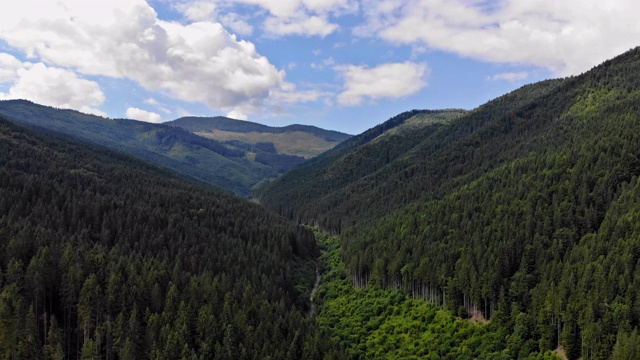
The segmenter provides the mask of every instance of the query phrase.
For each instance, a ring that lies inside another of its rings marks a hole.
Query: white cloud
[[[328,22],[326,18],[318,16],[301,16],[299,17],[284,19],[276,17],[269,17],[265,22],[265,30],[272,35],[279,36],[297,35],[312,36],[316,36],[325,37],[335,31],[340,27],[336,24]]]
[[[276,37],[293,35],[300,36],[317,36],[324,37],[339,29],[339,25],[329,20],[329,17],[355,13],[359,8],[359,0],[280,0],[276,1],[270,0],[230,0],[226,1],[216,0],[210,0],[216,3],[218,14],[228,14],[220,17],[221,22],[241,35],[246,35],[243,31],[248,31],[250,26],[246,19],[236,22],[226,19],[227,15],[234,15],[233,9],[235,5],[257,7],[259,11],[254,11],[254,19],[261,19],[265,17],[265,12],[268,14],[262,23],[263,30],[270,36]]]
[[[21,61],[13,56],[9,54],[5,53],[0,53],[0,83],[12,82],[18,79],[18,70],[24,67]]]
[[[598,0],[563,1],[551,0],[534,0],[530,1],[506,0],[496,2],[457,0],[363,0],[362,8],[367,21],[354,32],[361,36],[378,36],[391,42],[421,46],[425,45],[433,49],[442,50],[485,61],[503,63],[531,64],[549,69],[559,75],[578,74],[603,61],[638,45],[640,34],[640,24],[637,20],[637,15],[640,11],[640,2],[633,0],[604,1]]]
[[[488,77],[489,80],[498,81],[503,81],[514,82],[521,81],[527,79],[529,75],[528,72],[523,71],[521,72],[509,72],[496,74]]]
[[[250,36],[254,30],[252,25],[245,21],[240,15],[234,13],[230,13],[225,15],[220,18],[221,23],[230,29],[235,33],[244,36]]]
[[[22,50],[29,56],[54,66],[72,69],[82,74],[131,79],[150,91],[163,91],[180,100],[204,103],[215,109],[234,109],[240,106],[257,112],[270,92],[281,87],[285,74],[270,63],[267,58],[258,54],[253,44],[245,41],[239,41],[225,30],[221,24],[210,22],[195,22],[186,25],[159,20],[155,11],[144,0],[115,0],[100,2],[73,0],[62,2],[47,2],[39,0],[24,0],[17,6],[4,6],[0,16],[0,38],[13,47]]]
[[[334,69],[339,72],[344,80],[344,91],[338,95],[338,102],[343,105],[351,106],[361,104],[365,97],[374,100],[380,98],[398,98],[408,96],[416,93],[427,85],[426,78],[430,71],[427,65],[422,63],[403,62],[405,63],[391,63],[383,64],[373,68],[368,68],[363,66],[347,65],[336,66]]]
[[[159,110],[166,114],[170,114],[173,112],[167,108],[162,104],[157,101],[157,100],[153,98],[149,98],[144,101],[144,103],[145,103],[153,106]]]
[[[133,107],[129,107],[126,111],[126,117],[132,119],[152,123],[161,123],[162,119],[160,115],[156,113],[148,111]]]
[[[314,62],[310,64],[310,67],[315,70],[322,70],[326,67],[329,66],[333,66],[335,63],[334,59],[331,57],[325,59],[320,63],[318,63]]]
[[[227,117],[238,120],[248,120],[248,116],[243,112],[239,109],[235,109],[227,113]]]
[[[95,82],[80,78],[75,72],[69,70],[49,67],[42,63],[32,65],[28,63],[16,71],[17,76],[8,93],[0,93],[0,97],[6,99],[27,99],[43,105],[61,108],[75,109],[85,113],[106,116],[104,112],[96,108],[104,102],[105,97],[99,85]]]
[[[178,3],[173,6],[184,15],[188,19],[192,21],[206,21],[211,20],[214,16],[217,8],[215,3],[208,1],[197,1],[189,3]]]

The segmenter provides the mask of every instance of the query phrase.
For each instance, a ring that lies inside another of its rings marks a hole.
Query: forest
[[[640,91],[640,48],[635,48],[580,75],[527,85],[474,109],[416,110],[404,112],[302,164],[257,190],[258,204],[224,192],[191,173],[169,170],[109,148],[76,141],[54,129],[26,128],[0,118],[0,359],[318,359],[640,359]],[[170,152],[187,144],[229,158],[242,158],[245,151],[256,152],[255,163],[281,172],[302,158],[277,153],[274,143],[238,143],[207,140],[183,129],[126,123],[148,130],[142,138]],[[48,108],[43,110],[63,127],[89,121],[83,132],[124,123]],[[31,124],[38,121],[34,104],[19,101],[13,111],[28,113]],[[201,157],[191,156],[184,163],[205,165]],[[119,127],[114,136],[133,136]]]
[[[344,358],[307,315],[309,307],[308,290],[314,280],[313,262],[319,253],[313,233],[240,198],[189,183],[173,174],[119,153],[98,149],[39,134],[0,119],[0,353],[3,359],[305,359]]]
[[[361,135],[346,141],[355,146],[341,146],[289,172],[263,189],[260,198],[265,205],[297,222],[313,224],[340,237],[345,270],[356,288],[366,285],[385,290],[396,289],[459,314],[479,313],[491,322],[503,324],[508,331],[519,329],[526,351],[517,357],[562,348],[569,359],[629,359],[638,357],[640,314],[640,231],[638,219],[640,199],[640,82],[640,49],[636,48],[579,76],[530,84],[450,121],[436,121],[413,133],[380,137]],[[391,119],[390,124],[416,116],[415,110]]]
[[[320,328],[328,332],[335,344],[340,345],[352,359],[487,359],[508,360],[513,358],[548,360],[560,358],[550,350],[537,351],[532,340],[523,338],[527,330],[520,324],[508,324],[495,320],[488,322],[481,319],[467,320],[462,308],[457,314],[416,296],[410,296],[397,289],[385,289],[375,286],[354,287],[350,278],[346,276],[345,266],[341,258],[340,242],[337,238],[317,232],[317,239],[323,251],[321,262],[325,269],[318,295],[321,300],[320,311],[316,320]]]

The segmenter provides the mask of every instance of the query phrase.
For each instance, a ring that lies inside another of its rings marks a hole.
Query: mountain
[[[505,330],[514,353],[505,352],[505,358],[522,358],[531,353],[561,346],[569,359],[637,358],[639,352],[640,292],[640,161],[640,48],[633,49],[578,76],[530,84],[489,102],[458,118],[432,123],[414,132],[388,136],[394,141],[376,140],[383,131],[371,130],[298,167],[261,190],[260,202],[299,222],[312,223],[342,236],[342,258],[354,284],[373,284],[383,288],[395,288],[439,304],[460,314],[478,314]],[[411,111],[388,121],[388,128],[415,115]]]
[[[0,354],[7,358],[33,359],[40,358],[113,358],[125,359],[148,358],[176,359],[180,358],[319,359],[323,355],[340,357],[308,317],[309,299],[299,286],[311,287],[314,275],[313,260],[318,254],[313,233],[240,198],[187,182],[168,172],[120,153],[46,136],[0,119],[0,286]]]
[[[30,128],[66,136],[129,154],[177,172],[185,177],[247,198],[255,186],[269,179],[275,178],[295,165],[304,162],[304,157],[295,155],[279,154],[271,143],[248,144],[238,140],[222,142],[197,136],[181,128],[162,124],[153,124],[131,120],[121,119],[113,120],[69,110],[63,110],[39,105],[23,100],[0,101],[0,115],[9,120]]]
[[[329,212],[342,211],[341,205],[349,206],[347,199],[353,194],[349,185],[358,181],[366,181],[370,177],[406,155],[427,136],[431,136],[436,129],[465,114],[466,110],[452,109],[450,110],[414,110],[403,113],[357,136],[352,137],[331,150],[293,169],[285,176],[278,179],[260,191],[261,200],[267,205],[296,220],[311,223],[317,223],[319,219],[316,210]],[[334,221],[340,222],[344,217],[342,213],[335,213],[334,220],[320,223],[324,229],[334,232],[339,231],[339,226],[330,225]],[[384,211],[389,204],[371,207],[371,211]],[[375,193],[374,189],[369,189],[370,193]],[[311,204],[307,201],[313,201],[318,203]]]
[[[275,148],[275,153],[279,155],[288,155],[308,159],[316,156],[334,147],[352,136],[340,132],[321,129],[313,126],[299,125],[291,125],[284,127],[271,127],[253,122],[236,120],[224,117],[207,118],[203,117],[184,117],[165,124],[180,127],[203,137],[231,144],[252,147],[259,146]]]

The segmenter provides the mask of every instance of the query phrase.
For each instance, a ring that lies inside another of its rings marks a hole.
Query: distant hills
[[[201,117],[185,117],[164,124],[180,127],[201,136],[223,142],[230,143],[238,142],[251,145],[264,144],[272,144],[277,154],[302,157],[308,159],[332,148],[341,142],[351,137],[350,135],[335,131],[326,130],[312,126],[294,124],[284,127],[272,127],[247,121],[240,121],[224,117],[215,117],[211,118]]]
[[[415,116],[435,115],[416,111],[404,113],[295,168],[263,189],[260,202],[299,222],[316,224],[325,230],[341,234],[346,269],[356,285],[372,284],[385,288],[399,288],[415,297],[422,297],[461,314],[478,314],[490,320],[492,328],[504,334],[504,358],[526,358],[532,354],[561,347],[569,359],[638,358],[640,339],[640,220],[640,48],[636,48],[608,61],[579,76],[530,84],[447,121],[432,121],[418,129],[406,132],[394,130]]]
[[[177,120],[170,125],[148,123],[124,119],[113,120],[69,110],[51,108],[23,100],[0,101],[0,116],[25,126],[46,132],[66,136],[129,154],[177,172],[185,177],[247,198],[255,186],[269,179],[275,178],[306,159],[334,146],[349,135],[322,130],[314,127],[298,125],[280,129],[252,123],[223,118],[213,119],[186,118]],[[199,136],[176,125],[203,130],[205,135],[210,135],[213,123],[223,124],[225,139],[216,140],[214,136]]]

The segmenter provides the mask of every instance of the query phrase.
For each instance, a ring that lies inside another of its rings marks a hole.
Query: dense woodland
[[[301,166],[268,186],[261,195],[263,203],[299,222],[316,224],[341,236],[345,266],[355,286],[374,285],[385,289],[396,288],[459,313],[479,312],[508,331],[519,331],[522,357],[562,346],[570,359],[631,359],[640,357],[638,327],[640,323],[640,115],[640,49],[636,48],[580,76],[529,85],[488,103],[456,120],[432,124],[419,131],[376,141],[362,136],[347,141],[361,145],[350,148],[346,145]],[[407,119],[415,112],[399,115]]]
[[[321,261],[325,269],[318,293],[321,304],[316,320],[320,328],[328,332],[334,342],[344,348],[350,357],[356,359],[440,359],[463,360],[479,359],[508,360],[518,358],[533,360],[560,359],[550,350],[535,351],[522,337],[526,332],[522,326],[509,327],[498,321],[486,322],[479,318],[467,320],[462,308],[457,314],[419,298],[408,295],[398,290],[369,286],[356,288],[347,276],[340,254],[340,243],[338,239],[318,233],[318,240],[323,249]]]
[[[341,357],[308,316],[308,289],[314,281],[313,261],[319,253],[312,233],[239,198],[190,184],[168,173],[125,156],[48,137],[0,120],[0,354],[3,359],[252,359],[313,359]]]
[[[413,111],[403,113],[309,161],[260,190],[261,203],[299,223],[312,224],[337,236],[337,240],[293,223],[245,200],[188,182],[174,174],[121,154],[53,137],[0,120],[0,357],[8,359],[355,359],[381,358],[467,359],[552,359],[557,348],[570,359],[635,359],[640,357],[640,86],[640,49],[634,49],[580,76],[531,84],[473,110]],[[184,156],[186,142],[215,154],[240,158],[244,149],[195,137],[184,130],[132,123],[147,130],[141,138]],[[106,125],[102,120],[46,107],[44,115],[56,117],[59,127],[90,121],[86,133]],[[310,316],[309,296],[318,269],[324,267],[314,316]],[[252,144],[268,157],[255,160],[283,167],[287,159],[271,157],[274,145]],[[33,124],[41,120],[31,103],[17,102]],[[115,139],[119,136],[133,136],[120,128]],[[185,157],[186,164],[205,160]]]

